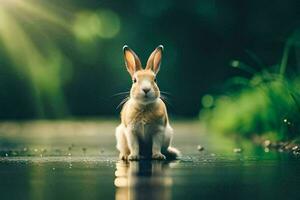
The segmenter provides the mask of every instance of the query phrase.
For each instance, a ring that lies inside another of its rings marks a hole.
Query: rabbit
[[[116,129],[116,136],[117,144],[116,146],[120,153],[119,158],[123,160],[133,160],[148,159],[165,160],[166,158],[171,159],[176,159],[180,154],[179,150],[171,146],[173,134],[173,130],[169,123],[168,115],[165,103],[164,103],[160,97],[160,91],[156,82],[156,76],[160,68],[163,51],[163,46],[159,45],[151,54],[147,62],[145,69],[143,69],[140,60],[133,50],[131,50],[126,44],[123,49],[125,63],[127,70],[131,76],[132,80],[132,85],[129,98],[124,104],[121,111],[121,124]]]

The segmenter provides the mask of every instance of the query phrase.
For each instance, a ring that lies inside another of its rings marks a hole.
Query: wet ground
[[[131,199],[258,199],[300,199],[300,158],[285,152],[279,152],[255,146],[246,141],[241,141],[206,133],[196,121],[179,121],[172,123],[176,133],[173,144],[182,151],[183,155],[179,160],[170,162],[164,161],[156,161],[126,162],[118,161],[115,148],[114,129],[118,121],[88,120],[90,121],[37,121],[17,123],[7,122],[0,123],[0,199],[20,200],[25,199],[37,200],[44,199],[116,199],[120,200]],[[198,151],[202,149],[198,145],[203,146],[204,150]]]

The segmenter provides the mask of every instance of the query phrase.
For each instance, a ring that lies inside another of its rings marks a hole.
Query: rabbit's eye
[[[136,83],[137,81],[135,77],[133,80],[133,83]]]
[[[154,82],[157,82],[157,79],[155,77]]]

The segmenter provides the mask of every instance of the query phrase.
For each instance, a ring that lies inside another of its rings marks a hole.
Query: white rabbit
[[[138,160],[142,158],[149,158],[163,160],[167,158],[174,159],[178,157],[180,153],[178,150],[170,146],[173,135],[173,130],[169,123],[168,116],[165,104],[160,97],[160,91],[156,83],[156,76],[160,68],[161,61],[163,50],[163,45],[159,46],[153,51],[148,60],[145,69],[142,68],[141,63],[137,55],[126,45],[123,48],[124,56],[126,67],[131,76],[133,82],[130,92],[130,98],[123,106],[121,113],[121,124],[116,129],[117,148],[120,152],[119,158],[125,160]]]

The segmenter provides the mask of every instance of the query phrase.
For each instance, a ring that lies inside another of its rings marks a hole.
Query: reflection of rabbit
[[[162,45],[158,46],[152,53],[149,58],[145,69],[142,68],[141,63],[138,57],[126,44],[123,49],[126,66],[132,78],[133,83],[130,92],[130,98],[124,105],[121,112],[121,124],[116,128],[117,148],[120,152],[120,159],[127,160],[138,160],[142,157],[146,156],[161,160],[166,159],[166,156],[170,158],[176,158],[179,154],[178,150],[170,146],[171,140],[172,140],[173,130],[169,124],[169,122],[166,107],[164,103],[160,98],[160,91],[156,83],[156,75],[158,72],[160,67],[163,49]]]
[[[115,179],[114,183],[116,188],[115,200],[140,199],[171,199],[171,194],[172,178],[168,175],[168,170],[170,167],[168,163],[156,161],[127,162],[123,161],[120,161],[116,163]]]

